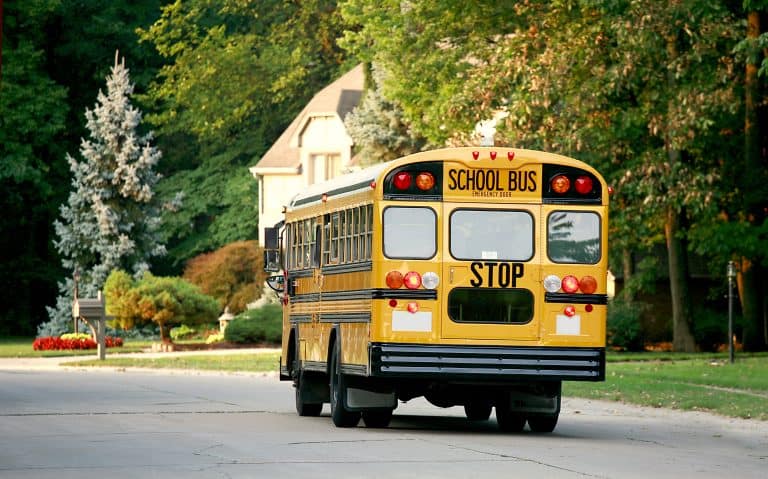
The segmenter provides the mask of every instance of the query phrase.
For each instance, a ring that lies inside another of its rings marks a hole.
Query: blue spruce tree
[[[138,133],[143,114],[129,102],[133,89],[124,60],[118,61],[118,53],[108,78],[106,94],[99,90],[96,105],[85,112],[90,138],[82,140],[80,151],[82,161],[66,155],[73,177],[68,202],[61,207],[61,219],[54,223],[57,238],[55,245],[70,276],[59,283],[59,294],[55,306],[47,308],[50,320],[38,327],[38,336],[51,336],[66,332],[72,325],[71,309],[74,287],[73,274],[79,274],[79,297],[95,297],[113,269],[123,269],[138,277],[148,270],[150,258],[165,254],[165,248],[159,237],[160,208],[153,191],[160,177],[155,168],[162,153],[151,144],[152,135]]]

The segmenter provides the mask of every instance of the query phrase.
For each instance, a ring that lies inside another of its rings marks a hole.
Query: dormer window
[[[312,154],[309,158],[309,184],[319,183],[336,177],[340,175],[342,166],[341,161],[341,155],[338,153],[324,153],[322,154]]]

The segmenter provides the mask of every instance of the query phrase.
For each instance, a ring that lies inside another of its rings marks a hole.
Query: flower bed
[[[74,339],[57,337],[43,337],[35,339],[33,343],[33,350],[37,351],[60,350],[85,350],[97,348],[97,343],[91,338],[78,338]],[[118,338],[107,336],[105,342],[106,347],[119,347],[123,346],[123,342],[122,338]]]

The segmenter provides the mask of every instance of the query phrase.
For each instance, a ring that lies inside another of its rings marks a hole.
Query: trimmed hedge
[[[282,331],[282,307],[278,304],[269,304],[257,309],[247,310],[234,318],[226,327],[224,336],[226,341],[237,343],[257,343],[261,342],[278,343],[281,341]]]

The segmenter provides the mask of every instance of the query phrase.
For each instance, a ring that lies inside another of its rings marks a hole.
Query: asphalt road
[[[506,434],[498,431],[494,419],[478,423],[465,420],[462,408],[438,409],[418,399],[399,406],[389,429],[337,429],[332,425],[327,404],[320,418],[300,418],[294,413],[292,385],[280,382],[273,376],[144,371],[20,369],[0,364],[0,478],[295,478],[513,478],[565,478],[588,477],[613,478],[765,478],[768,470],[768,422],[721,418],[703,413],[679,412],[565,398],[560,423],[553,434]]]

